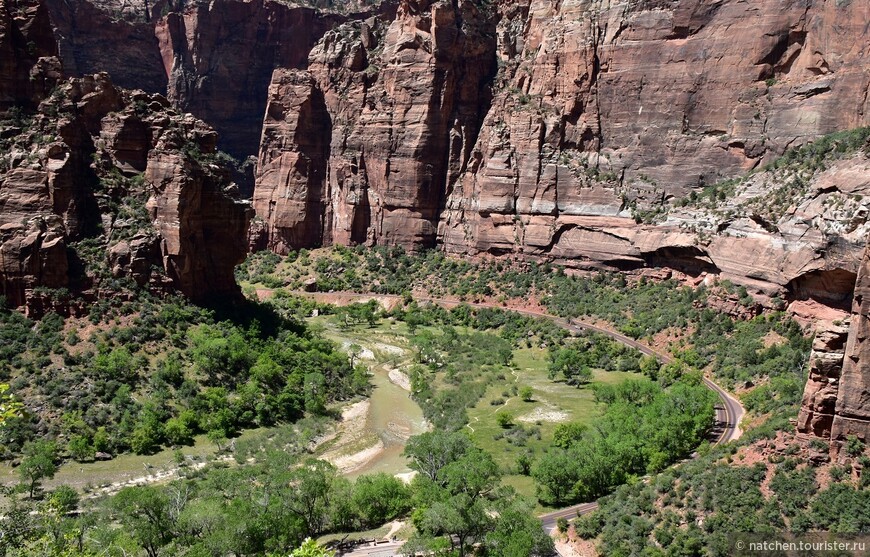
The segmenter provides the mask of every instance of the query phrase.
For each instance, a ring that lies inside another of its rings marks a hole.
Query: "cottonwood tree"
[[[406,445],[404,455],[411,460],[410,466],[432,481],[436,481],[442,468],[464,455],[471,446],[470,440],[464,435],[439,431],[433,431],[412,437]]]
[[[172,541],[176,521],[172,519],[170,512],[170,501],[161,488],[149,486],[136,486],[122,489],[112,500],[111,506],[116,513],[119,520],[133,537],[142,547],[149,557],[159,557],[161,549]]]
[[[55,462],[56,456],[56,447],[54,443],[50,441],[34,441],[26,444],[23,451],[24,456],[18,468],[18,473],[24,483],[28,483],[29,497],[33,499],[35,491],[41,480],[53,478],[57,469]]]
[[[333,485],[337,477],[337,469],[329,463],[321,460],[310,459],[301,467],[293,471],[290,477],[290,485],[295,488],[295,493],[288,503],[290,511],[303,519],[309,536],[318,536],[323,532],[329,515],[331,494]]]
[[[469,556],[477,544],[488,554],[520,557],[552,555],[552,543],[543,533],[540,524],[529,510],[531,503],[521,503],[512,489],[499,488],[500,474],[498,466],[489,454],[476,447],[461,433],[439,433],[433,432],[420,439],[412,438],[409,453],[416,456],[434,477],[421,472],[411,485],[416,509],[412,515],[412,520],[419,533],[408,545],[410,550],[437,551],[448,547],[460,557]],[[524,520],[519,516],[526,513],[532,520]],[[435,455],[443,457],[436,460]]]
[[[550,378],[554,378],[562,374],[566,381],[569,385],[581,385],[589,383],[592,378],[592,372],[587,363],[586,359],[581,351],[575,348],[563,348],[550,355],[549,374]]]

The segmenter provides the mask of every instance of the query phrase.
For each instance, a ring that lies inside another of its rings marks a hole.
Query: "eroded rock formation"
[[[852,435],[865,443],[870,441],[870,348],[868,344],[870,337],[870,244],[861,262],[858,273],[850,323],[830,325],[818,332],[814,341],[809,378],[805,390],[797,425],[798,433],[822,439],[830,443],[833,455],[842,461],[848,456],[841,450]]]
[[[69,75],[80,76],[103,71],[108,72],[119,86],[164,94],[176,107],[207,121],[219,132],[221,147],[239,158],[256,155],[270,78],[275,68],[305,68],[310,50],[325,32],[348,19],[361,19],[378,12],[395,13],[395,8],[390,1],[373,7],[364,2],[341,2],[344,14],[268,0],[223,0],[215,2],[190,2],[135,0],[120,2],[109,0],[46,0],[58,35],[61,58]]]
[[[870,249],[864,255],[856,284],[849,335],[846,345],[835,410],[831,431],[831,439],[838,445],[842,445],[852,435],[865,442],[870,441]]]
[[[654,226],[638,226],[634,216],[695,188],[743,173],[780,153],[785,147],[828,132],[867,124],[866,95],[868,81],[861,44],[866,44],[867,4],[788,2],[568,2],[533,2],[518,3],[499,21],[499,56],[505,63],[505,88],[495,97],[474,152],[475,162],[453,187],[441,220],[440,236],[447,250],[456,253],[508,253],[555,257],[571,265],[628,269],[650,264],[675,265],[691,272],[712,271],[772,294],[809,272],[841,269],[855,273],[864,235],[828,262],[823,255],[829,245],[841,243],[838,235],[806,226],[806,213],[820,208],[809,202],[773,228],[752,220],[684,212]],[[701,237],[691,228],[713,224]]]
[[[267,224],[269,246],[276,250],[327,243],[388,243],[411,247],[434,246],[446,186],[464,171],[489,99],[488,83],[495,70],[494,45],[494,14],[479,9],[471,2],[454,3],[410,0],[400,2],[395,19],[386,23],[376,19],[346,24],[326,34],[311,53],[307,72],[275,71],[265,118],[254,207]]]
[[[864,162],[843,165],[811,180],[812,195],[799,195],[774,218],[743,209],[730,193],[717,214],[673,206],[689,193],[770,162],[784,150],[830,132],[868,124],[867,22],[870,12],[867,2],[758,1],[525,0],[493,2],[406,0],[365,7],[363,2],[337,3],[343,14],[265,0],[174,3],[165,1],[47,0],[60,40],[60,55],[74,73],[108,70],[121,85],[165,92],[174,105],[210,122],[223,136],[222,146],[238,156],[258,155],[256,203],[259,219],[251,244],[278,250],[337,242],[400,244],[412,249],[439,244],[448,252],[467,255],[490,254],[555,259],[572,267],[630,269],[664,264],[694,274],[713,272],[768,296],[809,298],[840,306],[847,305],[863,244],[865,204],[851,202],[851,215],[832,206],[832,198],[865,195]],[[781,176],[754,179],[745,195],[760,194]]]
[[[198,300],[218,295],[238,295],[232,268],[245,257],[249,207],[228,195],[229,179],[215,156],[216,132],[202,121],[175,111],[164,97],[116,88],[105,73],[63,81],[57,59],[41,55],[56,52],[56,48],[33,41],[53,41],[46,12],[36,4],[18,3],[13,11],[0,4],[0,16],[6,15],[0,45],[27,52],[11,60],[4,57],[0,72],[0,98],[6,103],[0,117],[0,292],[15,307],[33,302],[44,309],[44,289],[67,289],[92,295],[115,288],[108,280],[127,277],[142,285],[173,287]]]
[[[57,48],[46,7],[38,0],[1,0],[0,5],[0,112],[15,106],[33,107],[43,99],[60,77],[59,71],[60,65],[57,55]]]
[[[334,243],[399,244],[412,249],[438,244],[449,253],[551,259],[576,268],[629,270],[662,265],[695,275],[712,273],[749,287],[753,294],[811,300],[847,308],[867,232],[868,162],[862,153],[815,173],[762,172],[722,195],[714,208],[680,203],[692,193],[771,162],[785,150],[830,132],[868,124],[867,22],[870,8],[865,2],[760,1],[532,0],[486,2],[430,0],[337,3],[338,13],[266,0],[197,2],[86,0],[46,0],[60,46],[57,52],[74,75],[107,70],[124,86],[165,93],[174,106],[208,121],[224,136],[222,146],[240,157],[257,154],[255,204],[259,218],[252,231],[251,246],[278,250]],[[18,74],[50,59],[50,49],[18,65]],[[121,136],[132,139],[143,132],[130,121]],[[147,163],[120,154],[127,169]],[[780,186],[797,178],[801,185],[790,190]]]
[[[849,329],[849,325],[827,323],[817,331],[813,342],[809,365],[809,374],[798,419],[797,428],[799,432],[825,439],[830,439],[838,395]]]
[[[747,199],[759,199],[791,174],[769,172],[752,178],[713,211],[673,205],[688,193],[770,162],[785,149],[830,132],[868,124],[866,93],[870,84],[863,48],[868,7],[860,3],[811,4],[801,0],[762,3],[681,1],[669,3],[568,0],[558,3],[530,0],[476,8],[473,2],[402,1],[393,21],[349,22],[326,34],[310,53],[306,70],[276,71],[264,120],[254,204],[260,218],[255,245],[277,249],[334,243],[397,243],[413,249],[436,241],[448,252],[467,255],[490,254],[552,259],[577,268],[633,269],[664,264],[693,274],[713,273],[750,287],[757,294],[813,299],[847,307],[865,238],[867,206],[858,200],[870,192],[864,155],[801,179],[809,183],[773,216],[760,214]],[[322,136],[331,135],[328,153],[323,153]],[[304,90],[286,85],[290,75]],[[301,110],[286,112],[292,102]]]

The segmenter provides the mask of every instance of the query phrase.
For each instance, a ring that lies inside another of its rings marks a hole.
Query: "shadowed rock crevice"
[[[851,307],[855,284],[857,276],[855,272],[839,269],[813,271],[799,276],[791,280],[786,287],[791,299],[806,300],[814,300],[828,306],[848,311]]]
[[[667,267],[684,273],[690,276],[696,277],[705,273],[718,275],[722,272],[713,262],[705,251],[696,246],[669,246],[660,248],[652,253],[643,255],[647,265],[651,267]]]

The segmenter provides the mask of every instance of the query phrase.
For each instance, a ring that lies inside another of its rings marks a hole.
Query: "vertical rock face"
[[[164,94],[179,108],[207,121],[219,131],[222,148],[241,158],[256,154],[270,78],[275,67],[305,68],[310,49],[327,30],[348,18],[366,17],[369,12],[395,10],[388,1],[381,7],[365,7],[363,2],[345,2],[347,10],[358,10],[348,15],[321,12],[312,8],[267,0],[221,0],[214,2],[187,2],[135,0],[120,2],[113,0],[46,0],[58,35],[60,53],[68,75],[81,76],[102,71],[108,72],[119,86]]]
[[[656,206],[669,197],[685,195],[689,189],[745,172],[786,147],[824,133],[868,124],[866,52],[864,22],[870,14],[867,3],[819,3],[796,0],[746,3],[690,0],[663,2],[568,0],[558,3],[530,0],[503,5],[498,35],[504,87],[495,97],[474,152],[475,163],[461,176],[448,199],[440,234],[446,249],[457,253],[514,252],[602,262],[619,267],[642,264],[644,247],[631,238],[631,206]]]
[[[445,185],[465,168],[480,125],[482,110],[488,103],[487,83],[494,71],[493,14],[480,11],[472,2],[421,1],[401,1],[394,20],[387,24],[376,20],[347,25],[327,34],[311,53],[308,74],[275,72],[260,151],[255,209],[270,231],[269,245],[280,251],[300,240],[306,245],[324,242],[401,244],[411,248],[434,245]],[[319,159],[323,147],[310,144],[310,134],[298,132],[300,128],[317,131],[316,135],[330,133],[326,175],[317,175],[320,162],[288,180],[274,171],[275,152],[284,152],[283,163],[299,161],[296,153],[318,152],[316,158],[306,154],[308,160]],[[304,95],[306,109],[287,119],[277,105],[297,102]],[[280,204],[293,211],[305,210],[285,217],[276,210]],[[318,216],[311,201],[319,195],[322,214]],[[285,87],[290,74],[295,83],[306,83]],[[284,91],[287,98],[274,97]]]
[[[110,0],[43,0],[49,11],[57,35],[59,55],[62,60],[66,75],[80,77],[106,71],[118,86],[165,94],[168,81],[163,66],[153,21],[167,2],[160,0],[149,4],[148,0],[125,0],[121,3]]]
[[[833,303],[842,303],[849,294],[866,230],[861,206],[836,227],[826,195],[860,196],[870,185],[852,162],[814,178],[807,198],[795,199],[796,210],[768,221],[747,210],[724,206],[720,215],[688,210],[660,224],[640,224],[638,214],[658,208],[692,190],[744,172],[776,157],[786,148],[829,132],[868,124],[867,95],[870,79],[863,49],[868,5],[861,3],[819,4],[798,0],[757,2],[682,0],[670,2],[579,0],[523,0],[479,7],[473,2],[400,2],[396,14],[342,25],[323,35],[297,73],[275,72],[261,137],[255,204],[259,217],[255,244],[283,251],[289,248],[334,243],[396,243],[413,249],[439,242],[446,251],[459,254],[508,254],[555,259],[573,267],[631,269],[649,265],[671,265],[691,273],[714,272],[769,295],[824,298],[828,289],[818,284],[836,283]],[[745,194],[759,196],[786,177],[760,174]],[[324,178],[316,176],[323,164],[321,134],[331,134]]]
[[[845,353],[830,438],[837,443],[845,442],[848,436],[854,435],[866,442],[870,441],[870,249],[865,253],[856,283],[851,322]]]
[[[223,191],[222,186],[228,182],[226,177],[178,152],[177,139],[168,134],[159,140],[150,154],[144,180],[154,188],[147,204],[154,228],[158,236],[163,267],[176,287],[193,299],[203,301],[217,297],[235,297],[240,293],[234,277],[234,269],[245,257],[247,250],[246,234],[250,217],[248,206],[232,199]],[[205,127],[200,122],[196,127]]]
[[[846,303],[860,257],[870,209],[866,156],[818,177],[759,173],[748,187],[711,210],[679,210],[687,194],[771,161],[786,149],[830,132],[870,124],[866,21],[870,18],[868,2],[812,2],[808,0],[562,0],[476,1],[466,0],[402,0],[365,8],[362,1],[335,3],[345,14],[265,0],[168,1],[46,0],[60,42],[59,53],[74,74],[107,69],[123,85],[164,92],[175,106],[207,121],[223,135],[221,147],[240,157],[258,153],[255,204],[259,214],[251,244],[285,251],[289,248],[334,243],[400,244],[413,249],[437,244],[453,254],[501,254],[550,259],[578,268],[632,269],[661,264],[695,274],[713,272],[769,296],[806,297],[836,304]],[[805,183],[795,204],[772,216],[744,201],[796,178]],[[144,131],[131,120],[117,133],[131,145]],[[130,148],[119,148],[118,164],[141,169],[145,159],[132,160]]]
[[[44,153],[49,162],[46,169],[35,169],[25,164],[28,152],[11,150],[8,138],[21,132],[26,120],[22,113],[38,105],[60,78],[59,62],[47,11],[38,1],[1,1],[0,6],[0,113],[14,108],[15,112],[8,125],[0,128],[0,148],[5,160],[0,165],[0,292],[16,305],[23,302],[25,292],[38,284],[56,288],[66,286],[68,265],[63,221],[59,214],[69,213],[70,192],[54,185],[50,178],[63,173],[62,155],[56,150]]]
[[[6,111],[0,110],[0,292],[13,306],[30,305],[45,309],[39,287],[112,292],[106,279],[128,277],[143,285],[175,287],[195,299],[239,293],[233,277],[233,268],[246,254],[245,234],[250,216],[247,205],[233,200],[225,190],[230,181],[215,155],[216,134],[209,126],[191,116],[181,116],[171,108],[165,98],[116,88],[105,74],[63,81],[57,60],[48,55],[56,52],[44,8],[21,2],[11,13],[6,4],[0,4],[0,45],[5,51],[0,67],[0,98]]]
[[[858,272],[851,318],[850,323],[845,326],[832,326],[818,333],[815,339],[811,358],[809,379],[806,386],[797,425],[798,432],[822,439],[831,443],[834,454],[838,454],[849,437],[854,436],[865,442],[870,441],[870,246],[868,246]]]
[[[283,253],[292,247],[313,247],[319,245],[323,237],[324,215],[324,192],[332,129],[330,117],[326,109],[322,93],[310,73],[296,70],[276,70],[270,87],[257,170],[258,187],[255,192],[254,203],[268,227],[265,232],[270,248]]]
[[[167,97],[181,108],[209,121],[221,134],[222,144],[237,157],[256,154],[271,75],[275,67],[305,68],[309,51],[322,34],[342,18],[321,14],[314,9],[301,7],[290,7],[280,2],[255,0],[248,2],[236,1],[198,2],[181,12],[171,12],[157,22],[154,29],[168,82]]]
[[[0,5],[0,111],[6,110],[13,106],[33,107],[43,99],[60,77],[56,43],[54,39],[47,9],[39,0],[1,0]]]
[[[799,432],[825,439],[830,439],[842,374],[845,351],[849,330],[848,325],[831,325],[818,331],[813,342],[809,365],[809,374],[798,418],[797,428]]]

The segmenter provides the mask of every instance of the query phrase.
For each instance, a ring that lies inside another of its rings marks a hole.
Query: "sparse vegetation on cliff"
[[[813,178],[831,167],[835,162],[862,152],[867,153],[870,146],[870,126],[825,135],[803,145],[786,150],[784,154],[762,168],[743,177],[730,178],[705,187],[700,192],[694,191],[674,203],[675,207],[699,209],[706,211],[719,218],[749,217],[762,218],[772,227],[782,218],[790,207],[796,207],[814,194],[808,190]],[[831,199],[830,203],[855,204],[855,197],[837,192],[837,196]],[[843,211],[847,215],[854,211]]]

